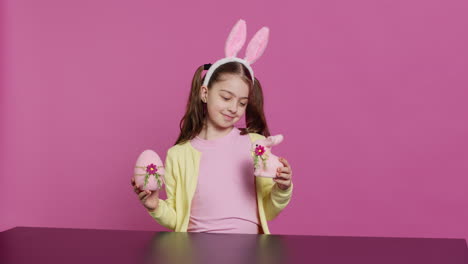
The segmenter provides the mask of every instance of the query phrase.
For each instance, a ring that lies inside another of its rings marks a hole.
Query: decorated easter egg
[[[137,159],[136,164],[134,170],[135,183],[139,186],[141,190],[149,190],[154,191],[161,188],[164,183],[164,177],[165,171],[164,166],[162,161],[157,153],[151,150],[146,150],[141,153]]]

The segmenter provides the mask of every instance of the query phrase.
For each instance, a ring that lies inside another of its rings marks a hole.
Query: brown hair
[[[208,89],[212,88],[213,84],[221,80],[223,74],[233,74],[238,76],[244,80],[249,86],[249,97],[245,115],[246,128],[240,128],[242,136],[249,133],[257,133],[268,137],[270,135],[263,109],[263,94],[261,84],[256,77],[253,87],[250,73],[246,67],[241,63],[237,62],[228,62],[220,66],[214,71],[208,84]],[[200,90],[204,80],[205,76],[201,77],[204,67],[202,64],[196,71],[192,80],[191,90],[186,107],[186,111],[180,122],[180,134],[175,144],[180,144],[192,139],[200,133],[203,127],[203,122],[206,117],[206,105],[201,101],[200,94]]]

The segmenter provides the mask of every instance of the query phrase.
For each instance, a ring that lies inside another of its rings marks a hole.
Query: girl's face
[[[228,128],[233,126],[244,114],[248,103],[249,87],[240,77],[230,74],[224,74],[222,80],[214,84],[210,91],[206,86],[201,86],[201,100],[207,104],[208,120],[206,121],[219,128]]]

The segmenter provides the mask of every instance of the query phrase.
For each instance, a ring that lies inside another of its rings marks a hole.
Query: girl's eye
[[[241,107],[242,105],[243,107],[247,105],[245,103],[241,103]]]
[[[227,98],[223,97],[223,99],[227,101],[228,100],[231,98]]]

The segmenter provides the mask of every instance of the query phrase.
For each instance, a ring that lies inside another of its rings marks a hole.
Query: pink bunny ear
[[[280,134],[281,135],[277,135],[273,137],[273,146],[280,144],[283,140],[284,137]]]
[[[272,136],[270,136],[266,138],[263,143],[264,143],[264,146],[270,148],[274,145],[274,137]]]
[[[263,27],[256,33],[249,43],[247,47],[245,60],[249,62],[249,64],[253,64],[263,53],[267,45],[269,36],[269,28],[267,27]]]
[[[227,39],[225,49],[225,56],[228,57],[235,57],[239,51],[243,46],[246,40],[246,24],[244,20],[240,19],[234,26],[231,31]]]

